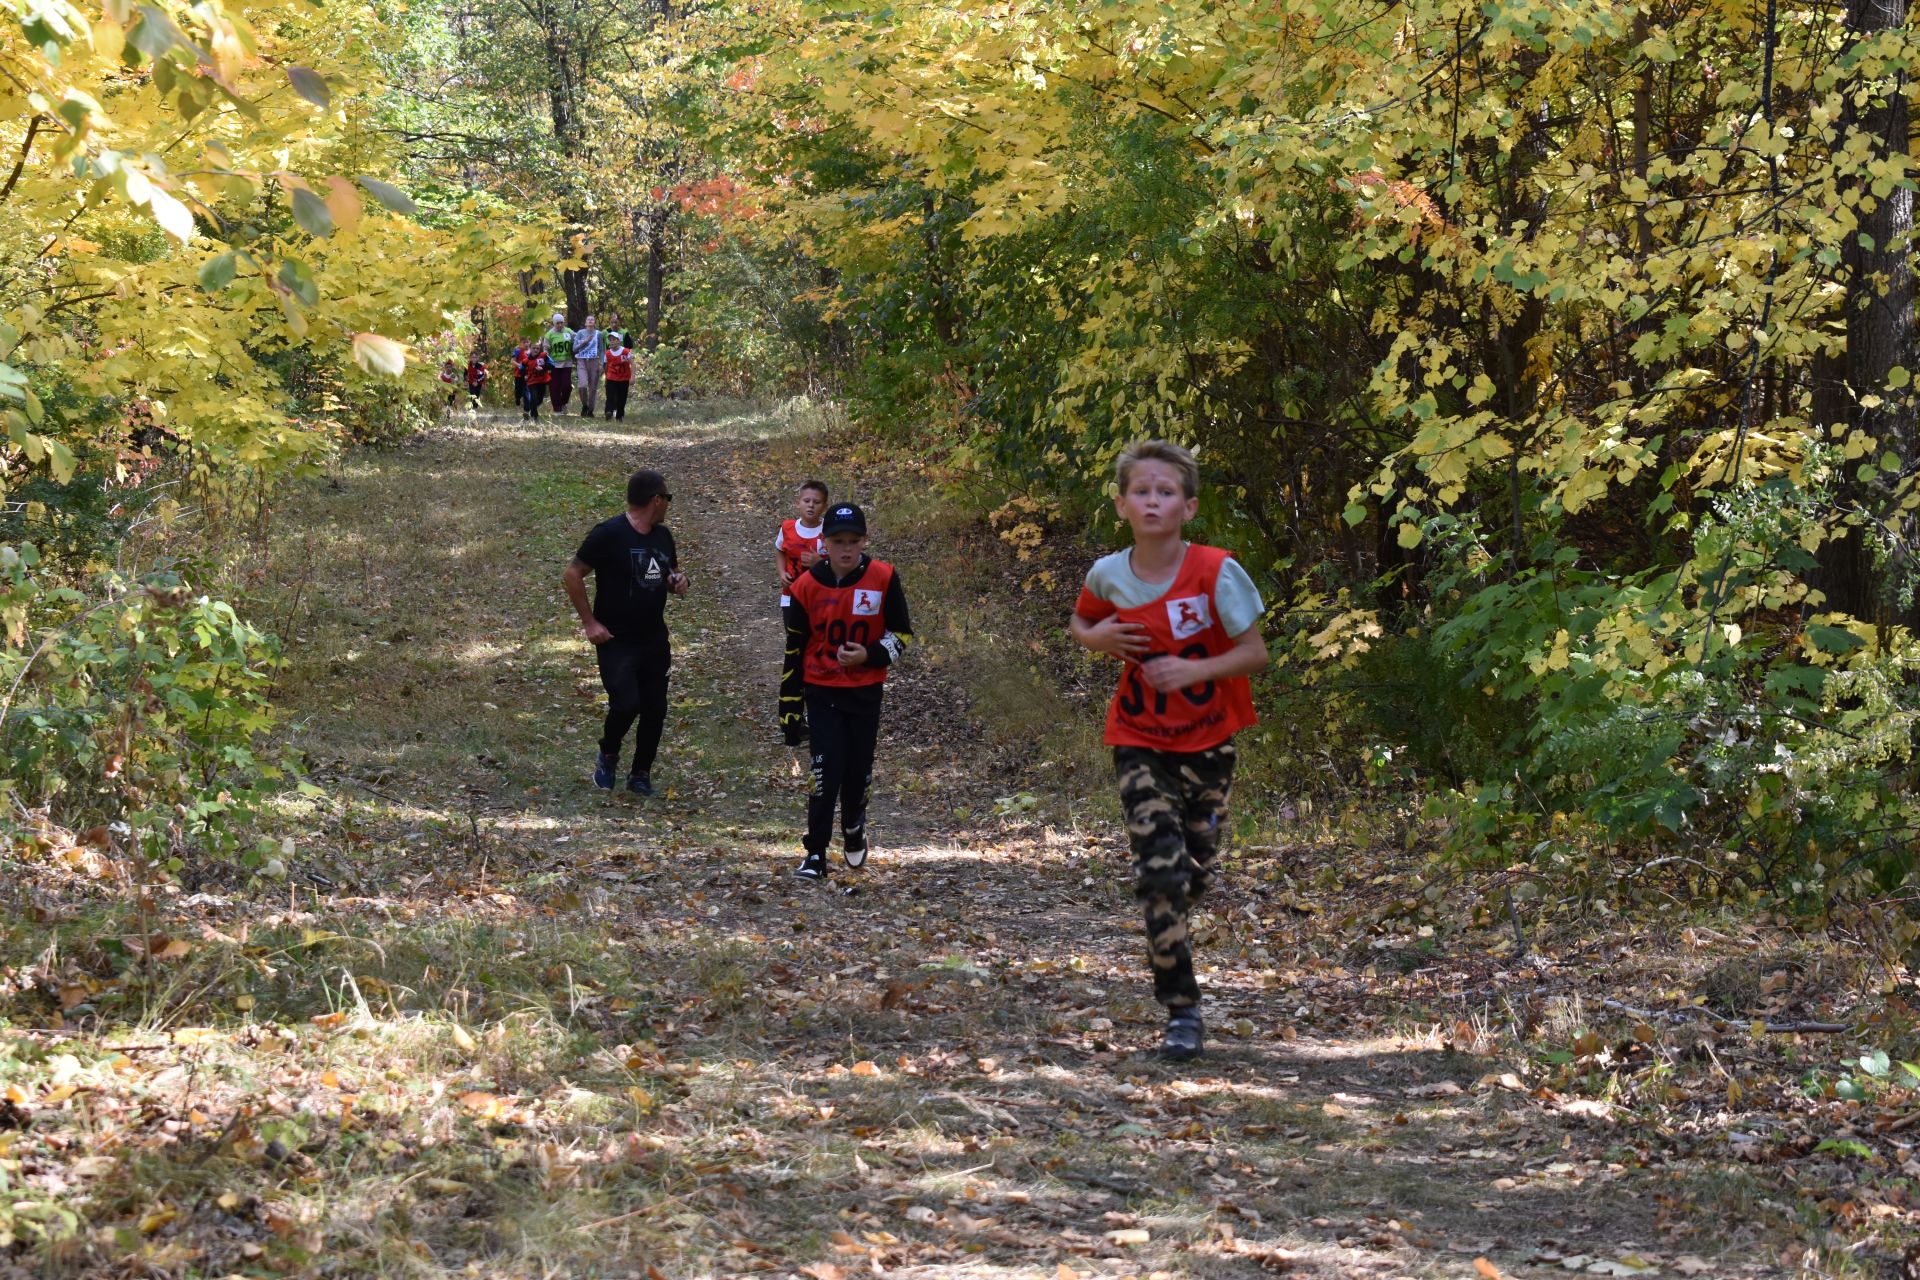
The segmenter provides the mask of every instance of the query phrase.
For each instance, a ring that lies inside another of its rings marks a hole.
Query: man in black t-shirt
[[[660,472],[641,469],[628,478],[626,511],[592,528],[562,576],[566,593],[579,616],[587,639],[596,647],[596,658],[610,702],[592,778],[602,790],[614,787],[621,745],[629,728],[638,721],[635,755],[627,782],[628,790],[643,797],[655,794],[650,777],[666,715],[670,644],[664,613],[667,595],[685,595],[689,582],[678,566],[673,537],[663,523],[672,496]],[[583,580],[589,571],[596,576],[595,596],[590,609]]]

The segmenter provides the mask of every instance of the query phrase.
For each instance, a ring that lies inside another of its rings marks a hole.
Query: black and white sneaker
[[[1161,1058],[1177,1062],[1191,1061],[1204,1053],[1204,1026],[1198,1006],[1170,1009],[1160,1053]]]
[[[794,873],[796,877],[813,880],[824,880],[828,875],[829,870],[827,860],[824,854],[809,852]]]
[[[866,837],[864,819],[861,824],[850,830],[843,831],[843,848],[846,865],[850,868],[859,868],[866,862],[870,849]]]

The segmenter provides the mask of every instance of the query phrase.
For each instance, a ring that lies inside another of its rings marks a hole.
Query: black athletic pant
[[[599,747],[602,754],[617,759],[628,730],[638,722],[631,774],[648,774],[652,771],[667,713],[670,652],[666,645],[615,638],[597,647],[596,652],[601,678],[610,702]]]
[[[803,676],[802,647],[792,634],[783,632],[785,639],[781,677],[778,689],[777,718],[786,746],[799,746],[807,737],[807,692]]]
[[[523,375],[516,374],[514,378],[514,402],[524,413],[526,408],[526,381]]]
[[[812,791],[809,799],[807,831],[803,844],[807,853],[824,855],[832,839],[835,809],[838,804],[844,845],[858,851],[865,848],[867,798],[875,758],[880,712],[877,686],[848,691],[808,685],[806,699],[812,754]]]
[[[624,420],[624,411],[627,401],[631,382],[608,380],[604,385],[606,396],[606,418]]]
[[[571,366],[554,367],[547,389],[550,395],[553,411],[557,414],[565,411],[571,395],[573,370]]]

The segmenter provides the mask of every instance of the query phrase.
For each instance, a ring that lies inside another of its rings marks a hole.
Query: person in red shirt
[[[616,332],[609,335],[609,345],[606,350],[604,375],[606,395],[605,419],[623,421],[633,373],[633,351],[624,343],[624,335]]]
[[[1161,1054],[1184,1062],[1203,1052],[1204,1030],[1187,926],[1190,906],[1207,888],[1230,790],[1235,751],[1232,735],[1256,722],[1247,676],[1268,664],[1268,652],[1258,624],[1264,607],[1250,578],[1227,551],[1184,541],[1181,527],[1197,513],[1198,468],[1190,452],[1163,441],[1147,441],[1130,446],[1118,459],[1116,510],[1133,532],[1132,547],[1103,558],[1090,570],[1069,626],[1076,642],[1125,664],[1105,723],[1135,866],[1136,894],[1142,900],[1156,997],[1169,1013]]]
[[[470,409],[476,410],[480,408],[485,387],[490,375],[487,365],[477,350],[470,358],[465,370],[465,380]]]
[[[807,479],[797,490],[794,518],[785,521],[775,539],[776,566],[780,584],[780,605],[783,611],[791,602],[789,591],[793,581],[817,562],[824,551],[821,516],[828,503],[827,485],[816,479]],[[785,649],[777,706],[777,716],[786,746],[800,746],[808,738],[801,653],[789,639]]]
[[[866,518],[859,507],[842,503],[829,510],[822,521],[825,554],[791,583],[785,616],[789,647],[801,652],[811,746],[812,782],[804,841],[805,856],[795,875],[820,881],[828,875],[827,853],[838,804],[845,859],[849,867],[861,867],[868,858],[867,801],[876,749],[884,680],[911,638],[911,622],[899,575],[891,564],[867,556]]]
[[[514,401],[524,419],[529,416],[526,405],[526,377],[528,362],[533,352],[532,342],[522,341],[513,348],[510,357],[514,375]]]
[[[545,341],[541,340],[534,344],[527,358],[525,368],[526,394],[523,402],[524,416],[532,420],[538,421],[540,405],[546,396],[549,384],[553,376],[553,366],[547,355]]]

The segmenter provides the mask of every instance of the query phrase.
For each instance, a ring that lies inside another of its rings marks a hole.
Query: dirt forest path
[[[305,851],[312,919],[360,919],[380,952],[348,967],[371,1027],[360,1050],[370,1071],[402,1024],[445,1026],[449,1040],[408,1052],[406,1072],[438,1060],[451,1075],[398,1166],[370,1162],[325,1210],[381,1274],[674,1277],[761,1274],[845,1277],[1373,1276],[1774,1274],[1742,1225],[1689,1212],[1685,1169],[1609,1135],[1604,1117],[1555,1111],[1498,1084],[1498,1068],[1428,1036],[1316,1031],[1317,977],[1260,963],[1261,886],[1230,882],[1207,927],[1224,941],[1210,984],[1211,1054],[1180,1070],[1144,1055],[1157,1035],[1116,824],[1067,828],[994,819],[992,764],[938,665],[910,661],[889,685],[870,867],[817,886],[792,879],[806,780],[772,727],[778,652],[769,543],[805,441],[776,416],[720,404],[646,409],[635,422],[460,420],[398,451],[360,453],[282,513],[275,573],[302,601],[283,690],[295,742],[337,802],[320,848]],[[592,522],[618,510],[623,475],[643,464],[666,472],[691,596],[675,603],[672,711],[650,801],[587,786],[602,697],[558,580],[567,555]]]

